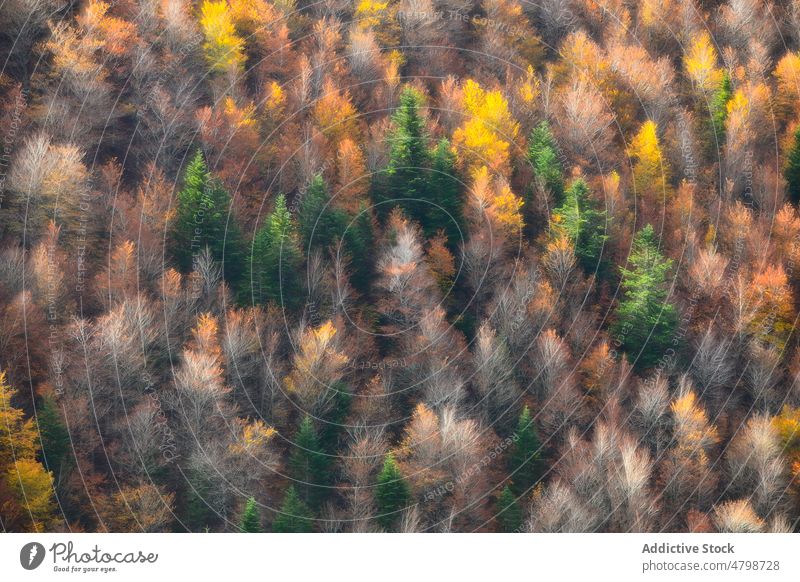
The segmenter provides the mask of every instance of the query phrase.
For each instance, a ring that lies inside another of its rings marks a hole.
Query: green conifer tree
[[[302,301],[301,269],[303,261],[303,255],[299,246],[295,225],[287,208],[284,195],[279,195],[272,213],[255,235],[252,247],[252,253],[247,262],[247,283],[243,298],[243,302],[266,303],[271,301],[290,309],[297,307]]]
[[[663,257],[658,247],[658,241],[651,225],[647,225],[635,235],[631,252],[628,261],[632,269],[621,268],[623,297],[617,309],[617,320],[612,329],[613,334],[618,338],[629,357],[635,361],[635,366],[641,370],[654,366],[671,346],[678,319],[675,307],[668,300],[668,286],[667,275],[672,265],[672,261]]]
[[[248,533],[257,533],[261,532],[260,520],[260,516],[256,501],[253,497],[248,497],[242,516],[239,528],[241,532]]]
[[[187,167],[184,180],[184,187],[177,196],[175,215],[170,228],[170,251],[180,270],[184,272],[192,271],[194,258],[205,248],[209,248],[214,259],[222,265],[225,278],[232,286],[236,286],[240,280],[243,273],[243,244],[240,229],[231,211],[231,200],[221,183],[210,173],[201,151],[198,151]]]
[[[383,467],[378,476],[375,494],[378,510],[378,522],[385,529],[390,530],[400,517],[400,512],[407,507],[410,499],[410,490],[392,454],[388,453],[385,458]]]
[[[602,251],[607,238],[606,211],[599,209],[599,205],[591,196],[586,181],[578,177],[565,192],[563,204],[553,212],[552,228],[557,229],[563,229],[574,244],[575,253],[582,268],[588,273],[605,270],[601,260]]]
[[[719,87],[716,91],[713,92],[708,103],[709,113],[707,127],[706,148],[706,153],[708,157],[712,161],[719,156],[725,142],[725,129],[728,112],[728,103],[733,95],[731,80],[727,72],[725,72]]]
[[[307,414],[302,420],[295,438],[289,462],[289,474],[295,481],[299,496],[306,505],[318,508],[328,491],[326,486],[328,482],[328,461],[325,455],[312,419]]]
[[[532,419],[528,406],[524,406],[518,421],[509,455],[508,468],[511,479],[511,491],[519,496],[529,493],[531,488],[542,478],[541,446],[537,431]]]
[[[455,168],[455,157],[448,140],[443,138],[438,143],[431,155],[431,168],[428,181],[429,201],[425,208],[425,215],[423,219],[424,235],[429,238],[434,236],[442,229],[447,237],[448,245],[452,250],[456,249],[462,238],[466,238],[465,226],[463,219],[463,200],[460,193],[460,187]]]
[[[293,486],[289,486],[278,515],[273,523],[273,533],[308,533],[312,531],[313,523],[313,514],[300,498],[297,494]]]
[[[48,470],[52,472],[57,483],[62,470],[69,461],[70,443],[70,434],[64,425],[55,400],[50,396],[44,396],[36,417],[42,442],[41,454],[43,463]]]
[[[314,249],[320,249],[326,252],[333,251],[349,258],[352,271],[351,282],[361,291],[366,290],[372,271],[372,247],[373,239],[371,215],[363,201],[358,215],[351,216],[345,211],[332,205],[327,187],[321,175],[316,175],[312,180],[302,202],[299,219],[300,238],[307,255]]]
[[[521,507],[514,494],[507,485],[505,486],[497,500],[497,514],[500,530],[504,532],[518,532],[521,528],[523,519],[523,515]]]
[[[321,175],[317,174],[312,180],[302,200],[298,223],[302,243],[307,255],[314,247],[326,250],[341,240],[349,222],[346,213],[332,205],[326,185]]]
[[[413,219],[421,222],[427,205],[417,200],[428,200],[428,186],[426,169],[430,167],[430,155],[425,121],[419,110],[424,106],[424,97],[418,90],[411,87],[405,87],[399,98],[399,105],[392,117],[393,129],[388,138],[390,145],[390,159],[384,175],[378,182],[375,198],[379,215],[384,218],[395,206],[399,206]]]
[[[532,131],[529,143],[528,157],[535,175],[552,195],[556,205],[561,203],[564,191],[564,172],[559,157],[557,145],[547,121],[544,121]]]
[[[792,146],[787,156],[787,161],[784,170],[784,176],[787,182],[787,187],[790,198],[795,204],[800,203],[800,127],[794,132],[794,138]]]

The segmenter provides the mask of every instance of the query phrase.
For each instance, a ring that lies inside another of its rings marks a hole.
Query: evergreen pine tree
[[[529,493],[531,488],[540,480],[542,475],[541,446],[537,431],[532,419],[528,406],[524,406],[519,418],[514,435],[509,457],[508,468],[511,479],[511,491],[519,496]]]
[[[296,483],[299,496],[305,504],[311,507],[318,507],[327,493],[328,473],[328,463],[312,420],[307,414],[302,420],[295,438],[289,462],[289,474]]]
[[[278,516],[276,518],[273,523],[273,533],[308,533],[312,531],[313,521],[313,515],[297,494],[293,486],[289,486]]]
[[[219,181],[212,176],[206,164],[202,152],[198,151],[187,167],[184,180],[184,187],[178,194],[174,217],[170,232],[171,243],[169,247],[180,270],[187,273],[192,270],[194,256],[208,246],[214,259],[222,265],[225,278],[234,287],[239,281],[243,272],[243,245],[241,233],[234,217],[230,212],[231,199]]]
[[[600,260],[603,248],[607,238],[606,232],[607,228],[605,210],[599,210],[597,202],[591,197],[586,181],[578,177],[565,192],[563,204],[554,211],[552,224],[554,229],[563,229],[574,244],[575,252],[581,266],[586,272],[591,273],[604,270]]]
[[[260,520],[260,516],[256,501],[253,497],[249,497],[247,500],[244,511],[242,515],[239,528],[242,533],[257,533],[261,532]]]
[[[519,532],[522,525],[523,515],[521,507],[514,494],[507,485],[505,486],[497,500],[497,517],[501,531],[506,532]]]
[[[728,112],[728,103],[733,96],[731,80],[727,72],[725,72],[719,87],[712,95],[708,105],[709,111],[708,135],[706,139],[707,155],[711,160],[718,158],[725,142],[725,128]]]
[[[393,456],[390,452],[385,458],[383,467],[378,476],[375,494],[378,510],[378,522],[385,529],[390,529],[398,520],[400,511],[406,508],[410,499],[410,490]]]
[[[788,192],[791,200],[795,203],[800,203],[800,127],[794,132],[794,140],[791,148],[788,153],[787,160],[784,170],[784,176],[787,182]]]
[[[455,175],[455,156],[447,139],[442,138],[432,152],[431,169],[429,173],[428,187],[430,204],[426,205],[423,223],[425,236],[429,238],[435,236],[441,229],[446,234],[450,250],[455,249],[466,235],[463,217],[463,200],[460,193],[459,183]]]
[[[352,272],[351,281],[355,288],[362,292],[367,292],[374,270],[374,259],[373,255],[374,239],[372,216],[366,203],[362,202],[358,215],[354,219],[347,232],[347,243],[351,261],[350,267]]]
[[[360,290],[366,290],[372,271],[371,251],[373,240],[371,216],[365,203],[362,202],[359,214],[351,216],[345,211],[331,204],[330,194],[321,175],[315,175],[302,201],[299,220],[300,237],[307,256],[312,249],[331,250],[349,257],[352,271],[352,283]]]
[[[293,310],[301,301],[301,269],[303,261],[303,255],[298,243],[295,225],[287,208],[284,195],[279,195],[272,213],[255,235],[252,247],[252,254],[247,262],[248,272],[247,283],[243,301],[252,301],[256,303],[266,303],[271,301]]]
[[[424,106],[424,97],[419,91],[411,87],[405,87],[400,96],[398,108],[392,116],[393,130],[389,136],[390,156],[384,177],[380,180],[375,198],[376,203],[388,202],[377,206],[379,216],[386,217],[395,206],[399,206],[413,219],[421,222],[426,204],[416,201],[428,199],[428,186],[426,169],[430,167],[430,159],[425,121],[419,110]]]
[[[37,412],[37,421],[42,442],[41,454],[43,463],[54,475],[57,482],[65,463],[69,462],[70,436],[68,431],[64,425],[55,400],[49,395],[44,397],[42,404]]]
[[[327,187],[321,175],[317,174],[312,180],[302,200],[298,226],[303,247],[308,255],[314,247],[326,250],[340,241],[347,227],[349,221],[345,212],[335,207],[331,203]]]
[[[215,516],[207,501],[211,493],[212,486],[206,475],[197,470],[191,470],[188,475],[186,495],[185,522],[192,532],[201,532],[208,529],[214,520]]]
[[[556,204],[561,203],[564,190],[564,172],[559,158],[557,145],[547,121],[543,121],[540,125],[535,128],[532,132],[529,144],[528,157],[537,178],[552,195]]]
[[[672,265],[672,261],[663,257],[658,248],[658,242],[652,226],[648,225],[635,235],[631,253],[628,260],[633,269],[621,268],[623,297],[617,309],[617,320],[612,329],[615,336],[619,338],[629,357],[634,358],[639,369],[649,368],[657,363],[671,345],[678,318],[675,307],[668,301],[668,288],[667,275]]]

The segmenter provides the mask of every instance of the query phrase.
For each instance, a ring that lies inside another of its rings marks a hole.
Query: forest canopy
[[[0,13],[0,530],[21,532],[792,532],[800,520],[800,343],[797,336],[800,236],[800,1],[389,0],[204,0],[6,1]]]

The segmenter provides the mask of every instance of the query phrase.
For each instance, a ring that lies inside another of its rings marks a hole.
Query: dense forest
[[[794,330],[800,304],[800,0],[324,0],[5,0],[0,6],[0,521],[2,531],[486,532],[790,532],[800,521],[800,342]]]

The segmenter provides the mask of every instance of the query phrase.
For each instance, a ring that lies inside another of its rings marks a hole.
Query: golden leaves
[[[505,175],[510,171],[510,146],[519,134],[519,126],[509,111],[508,102],[499,90],[486,91],[475,81],[468,79],[462,89],[462,105],[467,120],[453,134],[454,149],[462,166],[472,171],[486,165],[493,173]]]
[[[220,72],[228,72],[239,69],[245,63],[244,41],[237,35],[232,14],[226,1],[204,0],[201,9],[200,23],[205,39],[203,46],[207,60],[213,71]]]
[[[716,66],[718,58],[717,53],[710,35],[704,31],[696,36],[690,45],[684,57],[684,66],[687,74],[695,87],[703,91],[710,91],[718,88],[723,78],[723,71]]]
[[[633,180],[637,195],[646,197],[650,200],[662,201],[669,198],[671,194],[668,190],[668,168],[662,152],[657,132],[657,125],[649,119],[641,127],[639,131],[632,141],[629,150],[629,155],[635,159],[636,163],[633,169]]]

